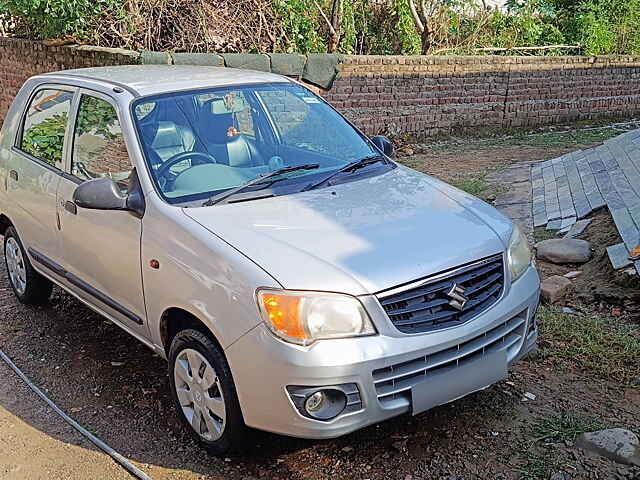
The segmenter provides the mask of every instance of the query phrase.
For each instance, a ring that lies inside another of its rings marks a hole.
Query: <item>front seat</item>
[[[195,143],[195,135],[189,127],[177,124],[171,121],[166,120],[149,123],[142,128],[142,132],[144,137],[144,143],[157,154],[163,162],[180,153],[193,150]]]
[[[249,167],[254,164],[251,150],[248,140],[241,134],[234,134],[230,129],[236,129],[233,113],[212,113],[216,109],[211,107],[211,102],[219,99],[214,99],[205,103],[201,110],[200,115],[201,137],[205,145],[208,152],[212,154],[218,163],[222,163],[234,167]]]

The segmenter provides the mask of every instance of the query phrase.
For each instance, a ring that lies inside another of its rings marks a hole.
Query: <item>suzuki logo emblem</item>
[[[468,301],[468,298],[464,296],[465,288],[455,283],[447,294],[451,299],[448,303],[451,306],[461,311],[463,310]]]

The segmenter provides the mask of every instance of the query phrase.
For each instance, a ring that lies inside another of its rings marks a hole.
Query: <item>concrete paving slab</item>
[[[615,271],[616,270],[629,266],[633,263],[628,257],[628,251],[624,243],[620,243],[618,244],[607,247],[607,253],[613,267]]]
[[[574,223],[566,233],[563,238],[576,238],[584,232],[588,226],[592,221],[592,219],[582,219],[584,220],[579,220]]]

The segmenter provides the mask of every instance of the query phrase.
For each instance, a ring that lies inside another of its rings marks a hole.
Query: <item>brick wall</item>
[[[34,75],[59,70],[87,67],[137,63],[137,57],[131,57],[130,52],[111,49],[91,48],[73,48],[62,46],[46,46],[40,43],[26,40],[6,38],[0,37],[0,122],[3,119],[15,95],[26,79]]]
[[[623,56],[607,57],[505,57],[347,56],[331,89],[324,94],[332,104],[367,132],[410,133],[426,132],[430,134],[445,133],[459,128],[513,127],[533,126],[610,116],[629,117],[640,112],[640,57]]]
[[[367,133],[424,133],[433,135],[466,128],[489,128],[533,126],[610,116],[630,117],[640,113],[640,57],[623,56],[607,57],[514,57],[346,56],[338,67],[339,71],[330,89],[321,92],[330,102]],[[88,66],[136,63],[140,60],[135,52],[101,49],[90,47],[49,47],[31,41],[0,38],[0,120],[4,115],[13,97],[20,86],[29,76],[43,72]]]

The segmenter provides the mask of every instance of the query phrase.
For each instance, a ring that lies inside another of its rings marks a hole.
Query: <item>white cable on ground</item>
[[[99,448],[111,457],[131,474],[141,480],[153,480],[128,460],[84,428],[64,412],[35,385],[29,379],[11,360],[1,349],[0,356],[27,385],[33,391],[41,398],[57,413],[70,425],[88,439]]]

